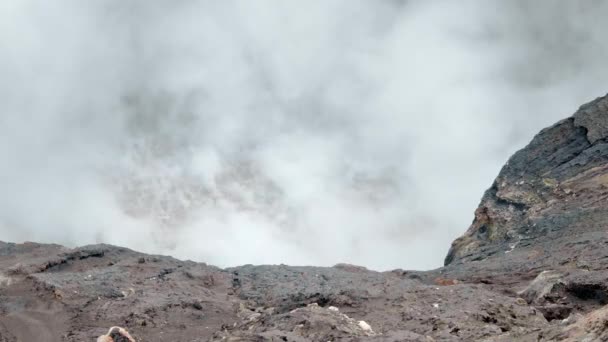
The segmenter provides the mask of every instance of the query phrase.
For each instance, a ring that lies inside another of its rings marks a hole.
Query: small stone
[[[262,315],[263,314],[258,313],[254,313],[252,314],[248,317],[248,321],[250,322],[258,320]]]
[[[434,281],[436,285],[445,286],[450,286],[458,284],[460,282],[456,279],[450,279],[439,277],[434,280]]]
[[[531,282],[527,288],[519,292],[518,294],[529,303],[542,303],[544,299],[552,293],[556,291],[563,282],[562,278],[562,274],[555,271],[547,270],[542,272]]]
[[[135,342],[135,340],[124,328],[118,327],[114,326],[116,327],[111,327],[106,335],[99,336],[97,340],[97,342],[111,342],[119,340],[121,341],[130,342]]]
[[[358,324],[361,329],[367,332],[372,332],[372,328],[367,322],[363,321],[359,321]]]

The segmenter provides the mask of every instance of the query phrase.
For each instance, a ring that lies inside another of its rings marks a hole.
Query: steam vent
[[[403,271],[377,272],[353,265],[342,264],[331,267],[247,266],[223,269],[205,264],[140,253],[122,247],[99,245],[70,249],[57,245],[0,243],[0,341],[96,341],[98,337],[113,341],[132,339],[139,341],[510,341],[608,341],[608,138],[608,96],[584,105],[571,117],[543,130],[523,149],[513,155],[484,195],[468,230],[452,244],[443,268],[429,271]]]

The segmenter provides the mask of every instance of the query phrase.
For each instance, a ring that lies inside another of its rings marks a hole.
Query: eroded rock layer
[[[475,214],[475,220],[464,236],[455,241],[445,261],[447,265],[459,260],[464,262],[484,259],[493,254],[532,244],[538,244],[539,240],[552,240],[606,231],[608,219],[608,97],[603,97],[584,105],[572,116],[540,132],[529,145],[512,156],[502,170],[492,186],[485,194]],[[570,259],[570,255],[554,252],[553,257]]]

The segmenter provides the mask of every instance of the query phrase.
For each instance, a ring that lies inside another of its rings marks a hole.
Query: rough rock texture
[[[70,249],[55,245],[0,243],[0,341],[93,341],[113,326],[125,327],[137,341],[557,341],[608,341],[608,146],[608,98],[604,97],[585,105],[574,115],[540,132],[530,144],[512,157],[483,197],[473,223],[466,233],[454,242],[442,268],[425,272],[396,270],[388,272],[374,272],[358,266],[342,264],[333,267],[247,266],[225,269],[169,257],[146,255],[119,247],[99,245]]]
[[[582,106],[574,115],[540,132],[529,145],[512,156],[502,170],[492,186],[485,194],[479,207],[475,213],[475,220],[464,236],[455,241],[445,261],[446,265],[458,261],[471,261],[484,259],[492,255],[543,241],[573,238],[604,231],[608,218],[606,211],[608,205],[608,97],[603,97]],[[564,254],[566,260],[571,255]]]

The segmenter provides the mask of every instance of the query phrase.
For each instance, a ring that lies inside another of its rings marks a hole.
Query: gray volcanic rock
[[[230,274],[217,268],[198,263],[179,261],[169,257],[149,256],[123,248],[104,245],[89,246],[72,250],[52,245],[0,243],[0,266],[2,283],[0,287],[0,341],[95,341],[96,337],[106,333],[109,327],[119,325],[132,329],[134,337],[146,341],[172,340],[177,341],[206,341],[226,322],[236,320],[235,307],[237,301],[230,298],[231,280]]]
[[[512,156],[502,170],[492,186],[485,194],[475,214],[474,222],[465,234],[454,242],[445,261],[446,265],[459,261],[466,262],[484,259],[496,253],[503,253],[531,241],[536,245],[540,241],[555,240],[569,236],[573,239],[586,233],[604,232],[608,219],[608,97],[602,97],[582,106],[574,115],[540,132],[529,145]],[[571,259],[572,255],[561,253],[552,253],[554,258]]]
[[[342,264],[333,267],[245,266],[223,269],[200,263],[138,253],[122,247],[97,245],[71,249],[56,245],[0,243],[0,341],[93,341],[113,326],[123,326],[138,341],[557,341],[608,341],[608,180],[608,98],[603,97],[581,107],[575,115],[540,132],[527,147],[516,153],[503,168],[493,185],[484,195],[472,225],[464,235],[453,243],[444,267],[429,271],[404,271],[376,272],[357,266]]]
[[[198,263],[180,261],[169,257],[144,255],[124,248],[105,245],[88,246],[71,250],[54,245],[0,243],[0,341],[92,341],[115,325],[125,327],[138,341],[267,341],[360,341],[369,340],[392,341],[475,340],[501,335],[520,336],[547,326],[547,321],[538,310],[508,293],[501,293],[482,283],[461,283],[426,272],[376,272],[350,265],[338,265],[334,267],[245,266],[224,270]]]

